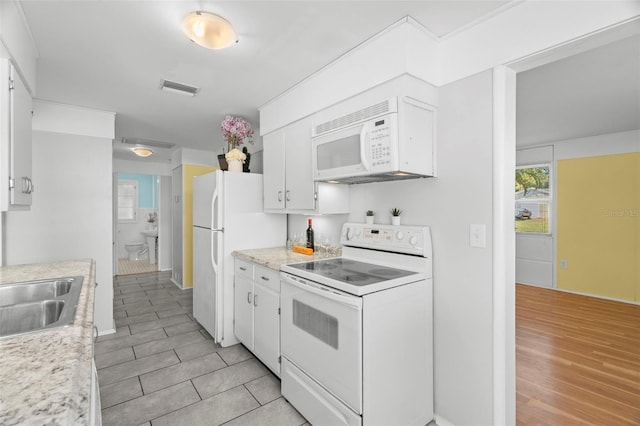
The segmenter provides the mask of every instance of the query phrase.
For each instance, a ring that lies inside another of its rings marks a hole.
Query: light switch
[[[470,247],[486,248],[486,224],[470,224]]]

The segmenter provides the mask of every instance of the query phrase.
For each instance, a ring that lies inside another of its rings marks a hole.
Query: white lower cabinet
[[[94,359],[92,362],[91,390],[90,409],[90,425],[95,426],[102,426],[101,415],[101,404],[97,370]]]
[[[234,290],[234,332],[238,340],[280,378],[280,281],[279,272],[256,264],[239,259],[235,259]]]

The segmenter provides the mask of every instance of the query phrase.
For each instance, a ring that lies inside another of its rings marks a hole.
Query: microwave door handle
[[[365,123],[362,128],[360,135],[360,149],[361,163],[365,170],[369,170],[367,159],[367,147],[369,144],[369,124]]]

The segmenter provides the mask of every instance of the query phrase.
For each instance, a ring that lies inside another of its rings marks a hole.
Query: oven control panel
[[[430,251],[431,237],[429,227],[414,226],[372,225],[357,223],[347,223],[343,225],[341,240],[341,244],[347,246],[377,249],[387,251],[411,254],[424,255]]]

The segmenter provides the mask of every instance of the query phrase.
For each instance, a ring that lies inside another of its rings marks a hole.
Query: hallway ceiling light
[[[142,147],[137,147],[132,149],[132,150],[137,156],[144,157],[148,157],[152,155],[153,153],[153,151],[151,149]]]
[[[239,41],[235,31],[230,23],[225,19],[218,15],[202,11],[198,11],[189,13],[183,20],[183,31],[191,40],[201,46],[211,49],[223,49]]]

